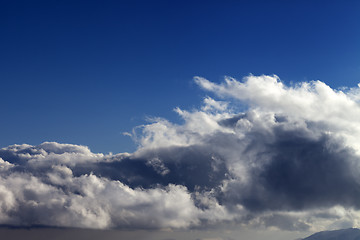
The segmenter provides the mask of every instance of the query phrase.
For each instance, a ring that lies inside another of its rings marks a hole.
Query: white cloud
[[[288,230],[300,230],[309,229],[313,231],[342,226],[359,226],[360,174],[359,170],[360,136],[360,109],[358,101],[360,94],[359,88],[334,90],[320,81],[304,82],[291,87],[286,86],[277,76],[249,76],[240,81],[227,77],[223,83],[217,84],[200,77],[194,78],[200,87],[215,94],[221,101],[206,96],[201,109],[189,111],[174,109],[184,121],[180,125],[161,118],[154,118],[151,123],[138,127],[131,135],[140,145],[135,153],[110,155],[92,153],[86,146],[48,142],[36,146],[26,145],[15,145],[0,149],[0,223],[20,226],[41,225],[104,228],[182,228],[214,226],[221,223],[233,222],[240,226],[277,228]]]
[[[213,83],[201,77],[196,77],[195,80],[202,88],[212,92],[219,96],[228,97],[242,101],[246,101],[253,109],[258,109],[262,111],[285,115],[300,120],[320,122],[326,124],[326,129],[328,133],[344,138],[349,146],[360,152],[360,144],[357,140],[360,136],[360,128],[358,121],[360,114],[360,108],[357,100],[360,95],[359,88],[353,88],[348,91],[334,90],[321,81],[315,81],[299,83],[293,87],[288,87],[283,84],[277,76],[251,76],[245,77],[243,83],[227,76],[224,83],[218,84]]]

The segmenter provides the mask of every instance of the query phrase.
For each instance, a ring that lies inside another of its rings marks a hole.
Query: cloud
[[[154,179],[167,174],[167,172],[159,171],[159,163],[146,159],[142,160],[129,158],[128,154],[108,155],[91,153],[87,148],[83,146],[47,142],[38,146],[24,145],[16,145],[1,149],[0,155],[9,161],[1,160],[0,165],[1,174],[0,181],[0,224],[20,226],[59,226],[64,227],[107,228],[185,228],[199,225],[201,216],[215,214],[219,211],[226,211],[215,202],[210,208],[202,210],[196,207],[192,196],[186,187],[180,184],[175,184],[178,180],[163,180],[164,185]],[[151,178],[151,171],[154,176],[152,180],[153,185],[144,183]],[[128,182],[132,188],[122,182]],[[209,197],[206,201],[215,201]]]
[[[197,110],[187,111],[178,108],[174,109],[184,121],[180,125],[161,118],[150,119],[149,123],[135,128],[130,135],[140,145],[134,153],[106,154],[94,154],[85,146],[47,142],[37,146],[25,145],[13,145],[0,149],[0,225],[29,226],[34,225],[95,228],[203,228],[236,223],[240,226],[277,228],[288,230],[320,230],[332,226],[360,226],[360,185],[359,158],[360,150],[359,103],[360,91],[357,87],[334,90],[321,81],[304,82],[288,87],[276,76],[249,76],[240,81],[230,78],[218,84],[199,77],[194,78],[197,84],[215,97],[205,97],[203,106]]]

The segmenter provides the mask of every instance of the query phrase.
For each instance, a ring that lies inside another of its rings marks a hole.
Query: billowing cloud
[[[204,98],[203,106],[197,110],[187,111],[178,108],[174,109],[184,121],[180,125],[161,118],[152,118],[150,123],[136,127],[130,135],[140,147],[133,153],[122,153],[114,155],[94,154],[85,146],[47,142],[37,146],[25,145],[13,145],[0,149],[0,224],[18,226],[64,226],[92,228],[199,228],[230,223],[245,226],[276,228],[288,230],[318,230],[325,228],[360,226],[360,140],[360,108],[359,104],[360,92],[359,88],[336,90],[319,81],[305,82],[290,86],[283,84],[277,76],[249,76],[240,81],[230,78],[218,84],[199,77],[194,82],[214,96]]]

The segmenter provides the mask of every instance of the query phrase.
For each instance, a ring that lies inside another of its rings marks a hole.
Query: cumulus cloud
[[[0,225],[31,226],[35,225],[98,228],[179,228],[204,227],[230,223],[247,226],[275,228],[290,230],[318,230],[343,226],[360,226],[360,176],[359,165],[360,143],[359,108],[360,91],[358,87],[335,90],[320,81],[304,82],[288,87],[276,76],[250,76],[240,81],[227,77],[223,83],[214,83],[200,77],[195,77],[195,82],[214,97],[204,97],[203,107],[190,111],[177,108],[175,110],[184,121],[180,125],[161,118],[152,118],[150,123],[136,127],[130,136],[140,145],[134,153],[106,154],[94,154],[85,146],[47,142],[37,146],[25,145],[13,145],[0,149]]]

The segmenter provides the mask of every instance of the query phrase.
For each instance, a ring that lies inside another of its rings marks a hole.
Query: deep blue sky
[[[123,131],[130,131],[134,126],[145,123],[145,116],[159,116],[176,120],[176,116],[172,109],[178,106],[187,110],[199,106],[201,100],[206,94],[198,89],[192,81],[193,76],[201,76],[216,82],[221,81],[224,75],[240,78],[249,74],[276,74],[285,82],[320,79],[333,87],[354,86],[360,81],[360,1],[169,1],[24,1],[2,0],[0,8],[0,79],[1,86],[0,147],[18,143],[38,144],[44,141],[53,141],[86,145],[96,152],[114,152],[133,151],[135,147],[130,138],[122,135]]]

